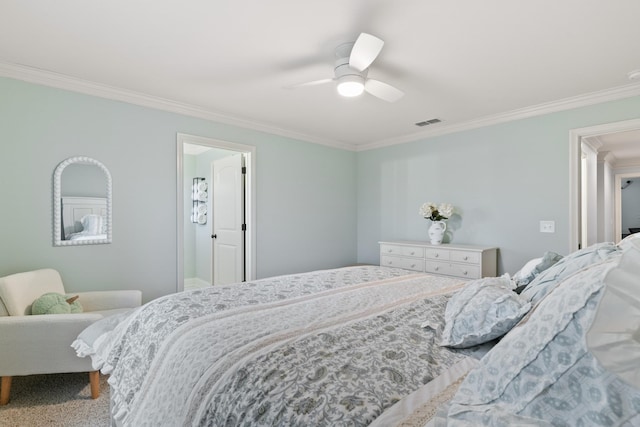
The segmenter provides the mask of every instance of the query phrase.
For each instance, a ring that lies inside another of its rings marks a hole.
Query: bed
[[[426,426],[599,425],[640,426],[640,353],[637,334],[640,323],[640,239],[625,240],[618,245],[602,243],[562,257],[550,251],[527,263],[516,274],[470,281],[377,266],[361,266],[269,278],[245,283],[188,291],[162,297],[132,311],[98,322],[84,331],[73,344],[80,357],[91,357],[94,367],[109,375],[112,422],[119,426],[252,426],[256,425],[343,426]]]

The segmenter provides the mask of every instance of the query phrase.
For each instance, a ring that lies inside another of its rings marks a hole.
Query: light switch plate
[[[555,233],[555,221],[540,221],[540,232],[545,233]]]

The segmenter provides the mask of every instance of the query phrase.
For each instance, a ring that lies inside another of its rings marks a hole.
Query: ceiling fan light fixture
[[[358,96],[362,94],[364,90],[364,78],[360,76],[356,75],[347,75],[339,78],[337,86],[337,90],[340,95],[346,97],[354,97]]]

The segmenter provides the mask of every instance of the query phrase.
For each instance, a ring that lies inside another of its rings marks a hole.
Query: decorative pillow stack
[[[640,425],[640,285],[640,242],[620,254],[612,249],[611,244],[598,244],[567,257],[572,260],[549,274],[543,283],[555,276],[556,282],[544,288],[544,294],[530,314],[508,333],[480,362],[479,366],[468,374],[446,410],[448,426],[487,426],[594,425],[623,426]],[[533,293],[537,299],[539,289]]]

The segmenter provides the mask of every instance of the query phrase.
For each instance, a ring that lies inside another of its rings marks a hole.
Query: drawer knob
[[[438,271],[439,269],[440,268],[436,266],[434,269],[434,271]]]
[[[439,254],[437,253],[433,256],[436,258],[440,257],[439,256]]]
[[[469,272],[465,271],[462,273],[466,276],[468,273]]]
[[[414,264],[411,264],[411,268],[415,268],[416,264],[415,266],[415,262]]]
[[[394,251],[392,249],[388,249],[388,253],[390,253]]]
[[[468,256],[464,256],[463,260],[464,258],[464,260],[468,260]]]

